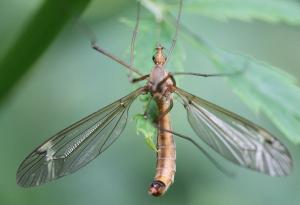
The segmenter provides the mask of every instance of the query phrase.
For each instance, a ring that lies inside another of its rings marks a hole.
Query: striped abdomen
[[[158,125],[162,129],[158,130],[157,141],[157,158],[156,173],[153,181],[149,189],[149,194],[155,196],[159,196],[164,194],[172,183],[173,183],[176,170],[176,148],[172,133],[161,131],[161,130],[171,130],[171,127],[169,114],[165,114],[162,118],[158,120]],[[160,113],[165,113],[168,109],[170,105],[170,101],[156,100],[158,107]]]

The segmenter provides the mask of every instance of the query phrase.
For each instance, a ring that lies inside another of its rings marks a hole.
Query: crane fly
[[[193,75],[205,77],[214,76],[221,76],[225,74],[177,73],[171,73],[166,70],[166,66],[175,47],[182,7],[183,0],[180,0],[179,9],[176,25],[176,30],[167,59],[164,53],[164,47],[160,45],[156,46],[156,51],[153,57],[154,66],[150,74],[144,75],[133,67],[135,38],[138,30],[140,10],[140,2],[138,3],[137,22],[132,36],[130,63],[128,64],[105,50],[99,47],[92,41],[92,47],[101,53],[124,66],[132,73],[136,73],[139,77],[132,80],[133,83],[147,80],[146,84],[122,98],[86,117],[58,133],[36,148],[20,165],[17,172],[17,183],[23,187],[37,186],[61,177],[71,174],[87,164],[107,149],[116,141],[126,126],[130,106],[137,97],[144,94],[151,94],[152,98],[156,103],[159,115],[153,123],[157,129],[157,159],[155,176],[148,190],[149,194],[156,196],[162,196],[174,181],[176,169],[176,148],[173,136],[178,136],[188,140],[197,146],[218,167],[217,163],[193,140],[172,130],[169,112],[171,111],[173,103],[173,94],[177,95],[186,110],[188,121],[197,136],[214,150],[228,160],[238,165],[272,176],[284,176],[289,174],[292,168],[292,159],[286,147],[269,132],[248,120],[203,99],[193,95],[176,86],[175,75]]]

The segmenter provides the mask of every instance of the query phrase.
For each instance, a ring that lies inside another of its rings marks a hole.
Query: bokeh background
[[[295,205],[300,203],[300,176],[299,172],[300,162],[300,148],[288,142],[277,129],[265,116],[252,113],[232,92],[230,88],[223,79],[217,78],[204,79],[193,77],[180,78],[181,87],[195,94],[242,115],[270,130],[288,146],[293,156],[295,166],[291,176],[280,178],[273,178],[241,168],[226,162],[220,156],[217,160],[238,175],[234,178],[229,178],[216,169],[194,146],[180,139],[176,139],[177,145],[177,170],[175,182],[163,198],[153,198],[146,193],[155,171],[155,153],[148,148],[142,136],[137,136],[132,118],[131,118],[123,134],[113,146],[86,167],[71,175],[39,187],[27,189],[16,186],[15,175],[19,164],[38,144],[75,121],[129,93],[134,87],[128,82],[126,71],[119,65],[91,49],[88,38],[75,23],[70,23],[62,31],[46,51],[20,81],[1,105],[0,112],[0,204],[7,205],[28,204],[33,205],[62,204],[66,205],[93,204],[182,204],[263,205],[267,204],[278,205],[286,204]],[[283,24],[279,25],[268,24],[258,21],[247,23],[236,21],[220,22],[194,15],[186,15],[183,11],[183,22],[219,47],[248,54],[281,68],[299,79],[300,27],[291,27]],[[136,10],[134,1],[128,0],[100,1],[94,0],[85,11],[81,20],[93,29],[97,37],[98,44],[123,58],[129,58],[126,54],[131,38],[132,30],[118,20],[123,17],[134,19]],[[22,1],[18,0],[2,0],[0,4],[0,58],[14,41],[28,20],[43,1],[39,0]],[[216,71],[199,58],[196,51],[186,45],[186,67],[192,70],[211,72]],[[181,106],[176,106],[171,115],[174,119],[173,125],[176,131],[192,136],[194,135],[186,120],[185,112]],[[141,103],[137,101],[131,109],[131,116],[142,110]],[[14,56],[17,62],[19,56]]]

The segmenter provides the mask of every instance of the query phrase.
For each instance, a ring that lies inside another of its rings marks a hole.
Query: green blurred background
[[[192,145],[177,138],[177,171],[174,184],[163,198],[153,198],[146,193],[155,171],[155,153],[148,148],[142,136],[136,136],[134,122],[130,120],[122,136],[112,147],[86,167],[72,175],[37,188],[25,189],[16,185],[15,176],[18,166],[25,156],[44,140],[75,121],[129,93],[134,88],[128,81],[125,69],[90,48],[89,40],[76,23],[71,22],[63,30],[46,51],[20,81],[0,107],[0,133],[1,137],[0,150],[0,205],[27,204],[62,204],[66,205],[93,204],[194,204],[250,205],[281,204],[295,205],[300,203],[300,176],[299,171],[300,149],[281,137],[281,139],[290,149],[294,159],[295,167],[291,176],[282,178],[273,178],[241,168],[226,162],[221,158],[217,158],[223,165],[237,173],[236,178],[229,178],[221,173]],[[273,25],[260,22],[246,23],[231,21],[222,23],[195,15],[186,15],[183,11],[183,22],[198,33],[220,47],[249,54],[287,71],[299,79],[300,28],[283,25]],[[118,20],[122,17],[134,19],[136,10],[133,0],[120,0],[108,1],[94,0],[89,5],[81,19],[84,23],[91,27],[97,36],[98,44],[117,55],[129,59],[125,54],[130,42],[132,30]],[[234,94],[221,78],[204,79],[192,77],[180,78],[181,87],[195,94],[242,115],[268,129],[280,138],[281,134],[264,116],[251,113]],[[32,15],[43,1],[39,0],[22,1],[18,0],[1,0],[0,5],[0,58],[22,30]],[[211,72],[215,71],[204,60],[200,62],[196,51],[186,46],[186,59],[184,63],[189,70],[197,69],[203,72]],[[181,106],[176,106],[171,115],[175,118],[173,126],[178,132],[194,136],[186,120],[185,113]],[[131,109],[131,116],[137,112],[142,112],[141,103],[137,101]],[[18,55],[14,58],[18,62]]]

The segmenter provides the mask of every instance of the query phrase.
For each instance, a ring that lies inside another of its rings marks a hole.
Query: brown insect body
[[[166,59],[163,53],[163,47],[159,46],[156,49],[156,53],[153,57],[153,59],[155,66],[150,75],[149,78],[148,84],[146,85],[147,89],[152,95],[156,101],[159,113],[159,117],[157,120],[157,126],[161,129],[158,129],[157,140],[157,158],[156,173],[153,181],[149,189],[149,194],[156,196],[160,196],[164,194],[172,183],[173,183],[176,170],[176,148],[175,143],[173,138],[173,134],[166,132],[161,130],[172,130],[170,121],[170,117],[168,113],[172,103],[171,100],[172,100],[171,96],[173,84],[168,75],[168,72],[164,68],[164,64]]]
[[[175,143],[173,138],[173,134],[159,130],[158,129],[157,142],[157,156],[156,173],[153,181],[149,189],[149,194],[155,196],[159,196],[165,193],[169,187],[174,181],[174,178],[176,170],[176,148]],[[165,114],[163,117],[158,120],[158,126],[163,129],[171,130],[171,126],[169,114]],[[156,100],[158,107],[160,113],[165,113],[169,107],[171,101]]]

